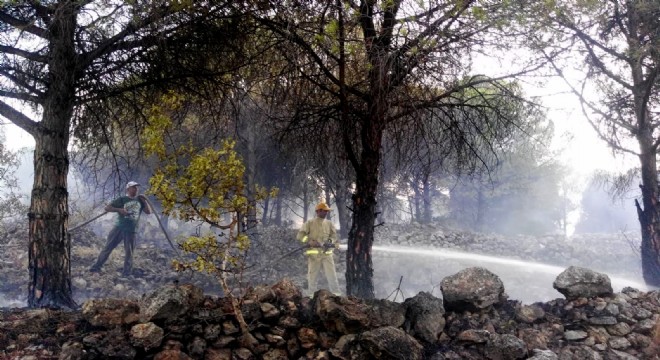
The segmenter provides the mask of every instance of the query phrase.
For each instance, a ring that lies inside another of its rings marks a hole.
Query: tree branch
[[[3,11],[0,11],[0,22],[4,22],[20,31],[25,31],[32,34],[37,36],[43,39],[47,39],[49,35],[48,31],[37,26],[31,23],[14,17],[10,15]]]
[[[24,130],[34,137],[36,136],[37,131],[39,127],[39,123],[36,122],[15,109],[11,106],[4,102],[0,100],[0,116],[4,117],[13,123],[17,126]]]

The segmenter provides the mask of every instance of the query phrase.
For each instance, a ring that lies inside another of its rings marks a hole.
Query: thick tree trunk
[[[638,136],[641,153],[640,158],[642,181],[641,185],[643,209],[637,203],[638,217],[641,227],[641,254],[643,277],[646,283],[653,286],[660,286],[660,206],[658,203],[658,179],[655,150],[653,147],[653,137],[648,127],[640,126],[640,132]]]
[[[73,41],[76,19],[76,10],[73,2],[64,2],[58,9],[49,30],[51,37],[49,71],[49,89],[44,102],[43,117],[35,136],[34,169],[35,173],[29,213],[29,270],[28,307],[59,307],[73,308],[78,307],[72,298],[70,260],[70,239],[67,232],[69,211],[68,204],[67,179],[69,164],[68,151],[69,129],[73,112],[75,95],[75,80],[76,56]]]
[[[348,238],[346,280],[347,294],[365,299],[369,299],[374,298],[373,271],[372,257],[371,250],[373,242],[376,204],[375,198],[378,181],[377,176],[359,176],[356,186],[356,192],[353,196],[353,216],[351,229]]]
[[[374,239],[374,227],[376,216],[376,197],[378,189],[378,178],[381,153],[381,146],[383,131],[380,125],[383,121],[383,109],[376,106],[372,113],[373,117],[363,124],[362,139],[361,168],[356,169],[356,190],[352,200],[353,210],[353,220],[348,239],[346,280],[347,286],[347,294],[365,299],[375,298],[373,281],[372,246]]]
[[[68,226],[68,200],[67,187],[68,159],[67,148],[61,139],[55,139],[53,134],[47,135],[41,134],[36,139],[34,159],[35,177],[33,186],[29,216],[29,270],[30,278],[29,282],[28,307],[35,307],[76,308],[72,296],[70,270],[70,241],[67,230]]]

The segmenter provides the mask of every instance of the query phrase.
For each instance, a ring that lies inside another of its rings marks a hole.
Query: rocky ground
[[[275,359],[298,358],[325,359],[556,359],[657,359],[660,342],[660,294],[656,291],[641,291],[626,287],[622,292],[587,289],[557,293],[557,299],[531,305],[507,298],[507,290],[496,274],[480,271],[463,273],[456,279],[446,276],[422,283],[428,287],[420,294],[410,288],[398,299],[401,283],[420,279],[403,280],[397,273],[378,272],[379,264],[393,262],[392,254],[374,260],[377,297],[391,299],[365,302],[320,292],[313,298],[301,296],[300,288],[304,286],[305,261],[293,239],[296,230],[272,228],[261,230],[259,240],[253,243],[252,267],[245,271],[251,290],[242,305],[249,325],[249,333],[242,333],[214,279],[201,274],[175,273],[169,264],[177,254],[157,231],[147,229],[136,250],[137,275],[120,277],[123,252],[117,250],[99,275],[86,272],[105,240],[90,229],[79,230],[73,233],[72,266],[74,295],[82,307],[80,311],[36,310],[21,309],[27,286],[25,230],[18,229],[0,240],[0,293],[6,307],[0,314],[0,358],[17,359],[175,359]],[[375,246],[395,245],[425,249],[438,248],[467,251],[528,261],[547,261],[554,256],[559,265],[580,265],[611,273],[613,257],[620,266],[613,269],[625,275],[635,276],[634,238],[625,236],[598,236],[566,240],[557,236],[540,239],[473,234],[424,225],[379,227]],[[338,273],[343,274],[345,267],[343,256],[337,256]],[[429,277],[425,275],[405,275],[414,278]]]

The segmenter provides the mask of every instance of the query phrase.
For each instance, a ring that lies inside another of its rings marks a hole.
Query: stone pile
[[[97,299],[86,301],[80,312],[66,312],[44,309],[0,312],[0,355],[9,359],[153,359],[157,360],[180,359],[356,359],[532,359],[536,360],[553,359],[658,359],[660,347],[660,293],[626,289],[620,293],[613,293],[607,276],[582,268],[570,267],[557,277],[554,286],[566,298],[528,305],[506,299],[504,288],[497,276],[485,269],[476,267],[463,270],[441,281],[442,300],[424,291],[400,303],[383,300],[361,300],[333,295],[321,289],[311,298],[302,296],[300,289],[287,278],[271,286],[256,286],[243,298],[241,308],[248,327],[243,332],[226,298],[204,295],[201,289],[192,285],[173,284],[159,288],[136,301],[123,299]]]

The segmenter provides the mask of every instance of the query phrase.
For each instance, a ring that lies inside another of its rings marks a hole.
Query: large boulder
[[[406,319],[406,308],[403,304],[383,299],[368,299],[364,301],[369,307],[367,311],[371,327],[380,327],[385,326],[402,327]]]
[[[302,296],[302,292],[300,288],[295,285],[290,279],[284,278],[275,284],[271,287],[271,291],[275,294],[276,298],[282,302],[291,301],[299,301]]]
[[[426,292],[421,292],[414,297],[405,300],[404,305],[407,308],[405,326],[405,330],[411,335],[428,343],[433,344],[437,342],[439,336],[443,331],[445,324],[443,301]]]
[[[451,276],[444,278],[441,283],[441,289],[443,296],[444,306],[447,311],[461,311],[468,310],[472,311],[486,308],[505,299],[504,286],[499,277],[483,267],[471,267],[463,270]]]
[[[82,307],[82,317],[94,326],[109,328],[137,323],[139,319],[139,307],[134,301],[119,299],[92,299],[85,302]]]
[[[369,306],[355,298],[347,298],[334,295],[327,290],[323,289],[316,292],[313,300],[315,313],[321,320],[329,330],[336,331],[343,334],[347,334],[356,333],[368,327],[370,323],[369,312]]]
[[[553,287],[568,299],[576,299],[582,297],[591,297],[612,295],[613,291],[609,277],[607,275],[584,268],[575,266],[571,266],[559,274],[553,284]]]
[[[333,355],[333,357],[343,360],[357,360],[368,359],[370,355],[367,349],[362,348],[359,343],[359,336],[355,334],[342,335],[329,351],[329,353]]]
[[[377,359],[410,360],[422,359],[423,353],[423,347],[412,337],[399,329],[391,327],[383,327],[362,333],[359,341],[360,345],[369,351],[373,357]]]
[[[177,318],[185,314],[190,310],[198,306],[203,303],[204,297],[202,289],[189,284],[183,285],[170,285],[159,288],[144,297],[139,303],[140,309],[140,316],[141,322],[147,322],[159,320],[169,321]]]

